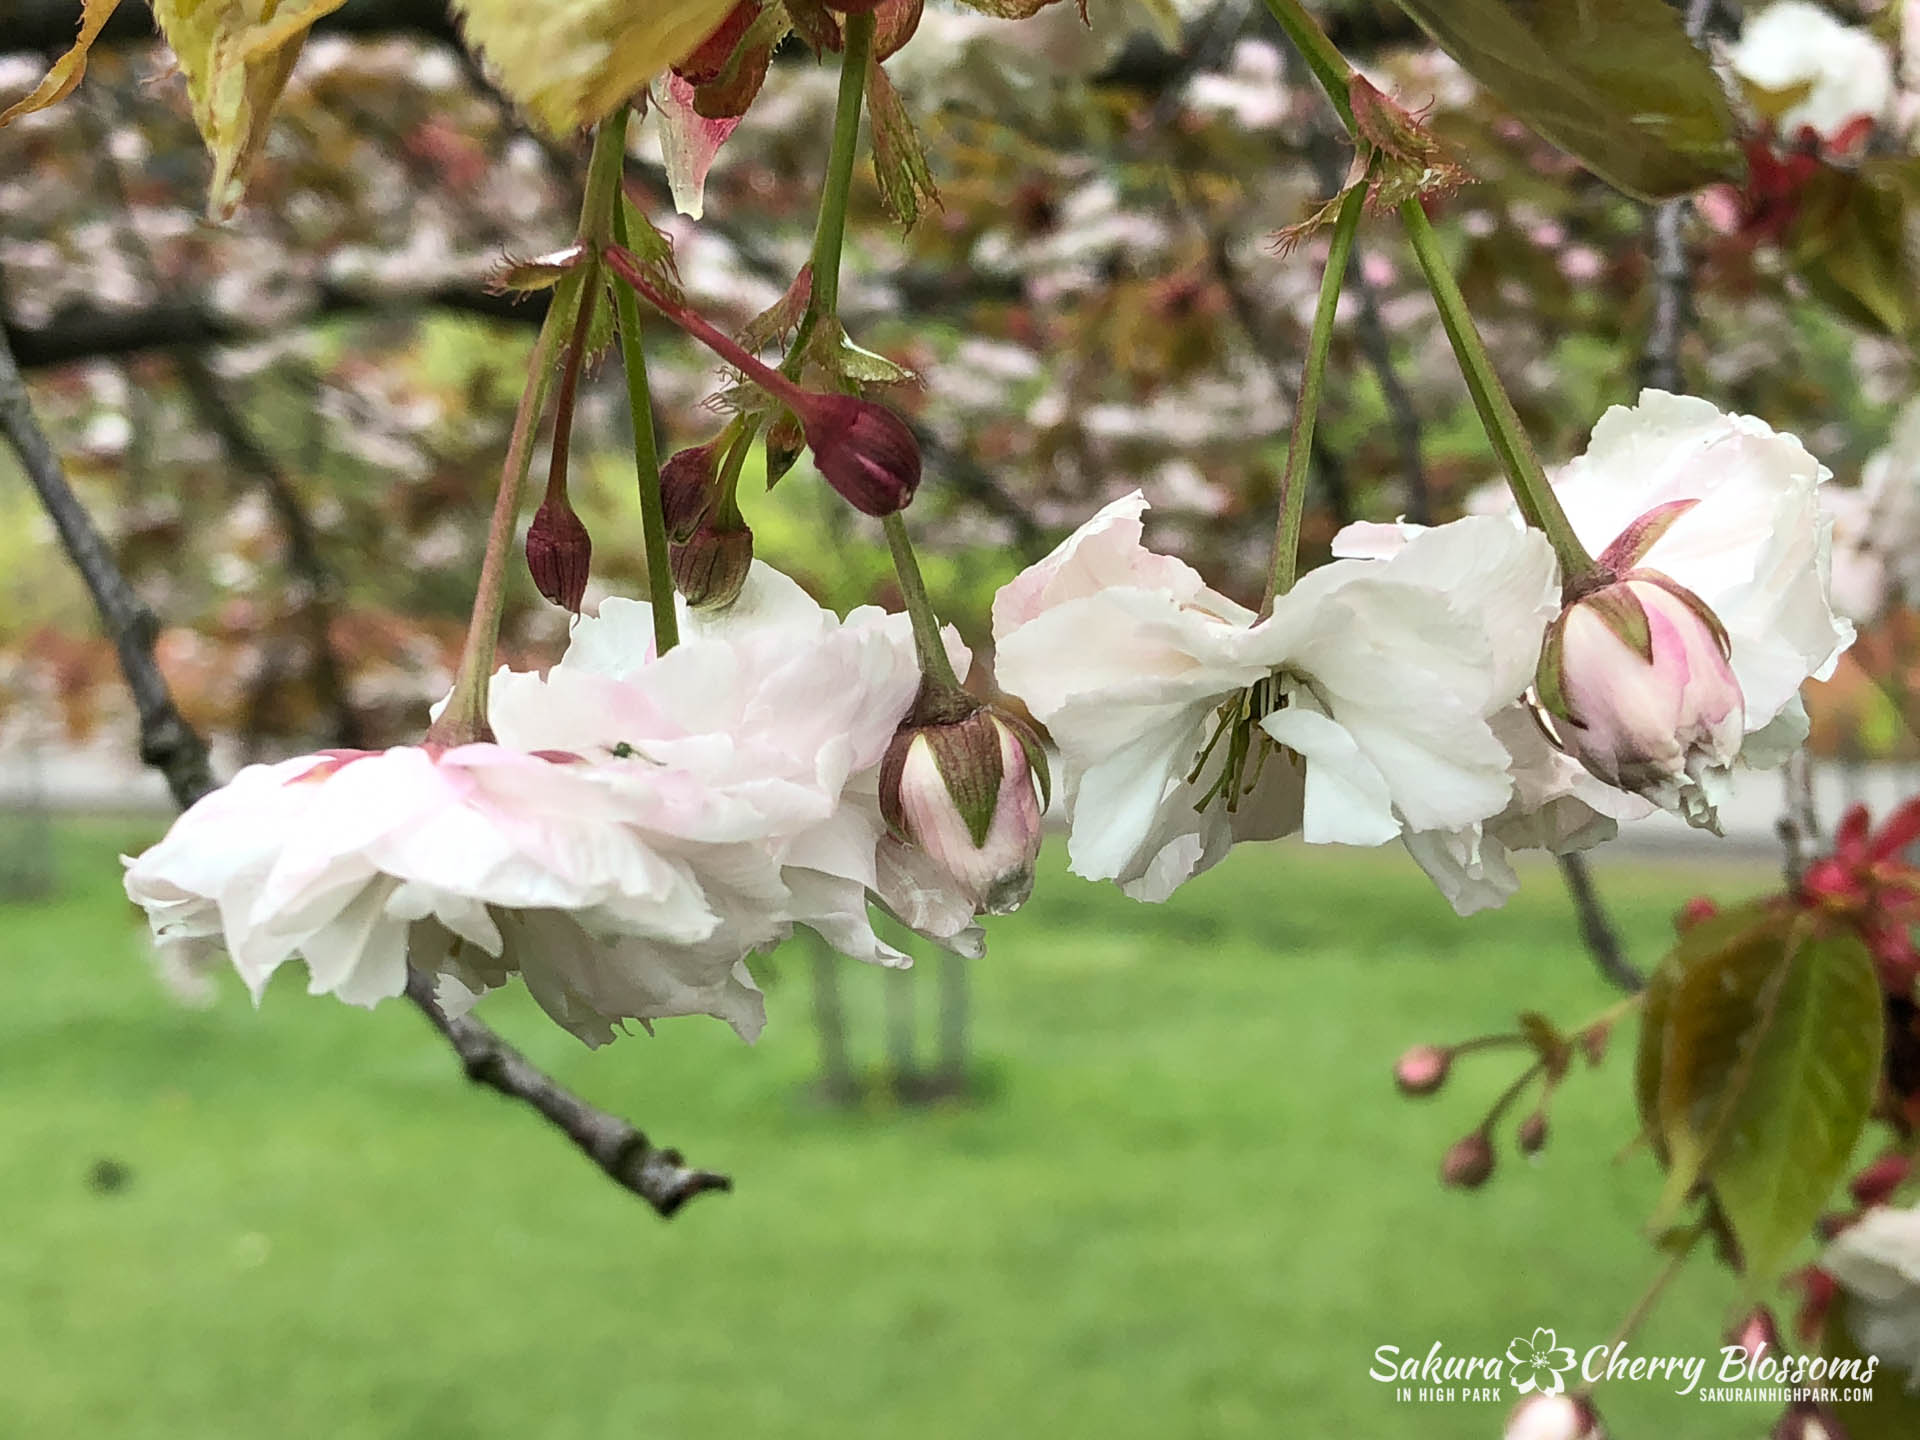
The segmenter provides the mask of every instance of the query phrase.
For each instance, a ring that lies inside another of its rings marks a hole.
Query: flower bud
[[[1729,768],[1744,739],[1744,699],[1730,666],[1728,636],[1711,610],[1691,592],[1654,571],[1635,570],[1570,604],[1548,630],[1535,687],[1560,745],[1602,781],[1642,795],[1696,825],[1718,831],[1717,800],[1724,794]]]
[[[688,539],[712,506],[717,486],[720,440],[677,451],[665,461],[660,470],[661,497],[665,528],[669,539],[678,542]]]
[[[1781,1348],[1781,1338],[1770,1310],[1763,1305],[1751,1311],[1742,1321],[1730,1338],[1731,1343],[1745,1355],[1750,1366],[1769,1354],[1777,1354]]]
[[[1494,1169],[1495,1157],[1491,1143],[1484,1131],[1476,1130],[1455,1143],[1446,1153],[1441,1169],[1441,1182],[1449,1188],[1477,1189],[1489,1179]]]
[[[1402,1094],[1412,1097],[1423,1097],[1436,1093],[1447,1079],[1452,1059],[1451,1050],[1433,1045],[1416,1045],[1405,1052],[1396,1063],[1394,1071],[1395,1084]]]
[[[1034,864],[1041,844],[1042,800],[1038,789],[1047,782],[1037,741],[1019,723],[982,705],[956,721],[917,724],[910,718],[896,733],[882,762],[879,791],[883,815],[896,836],[926,853],[971,902],[976,913],[1004,914],[1020,908],[1032,890]]]
[[[1502,1434],[1503,1440],[1605,1440],[1605,1432],[1591,1401],[1565,1393],[1553,1394],[1536,1393],[1523,1398],[1510,1414]]]
[[[1708,896],[1695,896],[1684,902],[1673,918],[1673,924],[1676,934],[1683,934],[1700,924],[1717,916],[1719,912],[1718,904]]]
[[[1545,1148],[1549,1134],[1549,1124],[1547,1114],[1541,1110],[1535,1110],[1524,1119],[1517,1131],[1517,1144],[1522,1154],[1529,1156],[1535,1155]]]
[[[912,431],[898,415],[880,404],[853,396],[817,395],[802,415],[807,444],[813,451],[816,467],[832,486],[857,509],[870,516],[883,517],[907,507],[917,488],[921,473],[921,455]]]
[[[711,516],[703,519],[686,541],[671,545],[669,555],[673,583],[690,607],[703,609],[723,609],[736,601],[748,577],[753,557],[752,533],[743,523],[724,525]]]
[[[581,606],[590,571],[591,544],[590,535],[563,493],[549,494],[536,511],[528,531],[525,548],[528,569],[540,593],[551,602],[577,614]]]
[[[1850,1182],[1850,1193],[1858,1204],[1867,1207],[1886,1203],[1898,1187],[1905,1182],[1913,1167],[1912,1157],[1895,1152],[1881,1156],[1857,1174]]]

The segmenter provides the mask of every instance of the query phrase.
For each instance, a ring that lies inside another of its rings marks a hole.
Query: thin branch
[[[1645,987],[1646,977],[1627,957],[1617,933],[1599,897],[1583,853],[1569,853],[1556,856],[1575,908],[1582,937],[1598,971],[1611,983],[1625,993],[1637,993]]]
[[[180,713],[152,651],[158,621],[134,593],[71,485],[31,406],[25,385],[4,335],[0,333],[0,425],[58,533],[64,550],[82,575],[115,650],[139,714],[141,759],[164,774],[177,804],[184,809],[214,788],[205,744]],[[725,1176],[686,1168],[677,1151],[657,1149],[626,1120],[597,1108],[554,1081],[481,1022],[468,1016],[450,1020],[434,1002],[429,981],[411,973],[406,995],[457,1052],[470,1079],[527,1104],[553,1124],[614,1181],[643,1199],[665,1218],[701,1191],[731,1188]]]
[[[671,1217],[690,1199],[706,1191],[730,1191],[731,1179],[721,1174],[688,1168],[678,1150],[658,1148],[624,1119],[593,1106],[548,1076],[487,1026],[469,1016],[449,1018],[433,998],[433,980],[416,970],[409,970],[407,997],[459,1055],[469,1080],[534,1108],[565,1135],[615,1183],[645,1200],[663,1218]]]
[[[91,517],[73,491],[60,462],[33,412],[22,376],[4,336],[0,334],[0,426],[57,531],[63,549],[83,577],[107,635],[113,642],[138,714],[140,759],[162,773],[177,804],[186,808],[214,787],[205,744],[182,716],[154,657],[158,620],[125,579]]]
[[[1691,197],[1680,197],[1664,201],[1648,209],[1647,230],[1652,269],[1652,312],[1641,358],[1640,375],[1642,385],[1677,393],[1684,387],[1680,353],[1693,318],[1691,260],[1685,234],[1686,219],[1691,208]],[[1701,44],[1716,7],[1716,0],[1685,0],[1685,30],[1696,46]]]

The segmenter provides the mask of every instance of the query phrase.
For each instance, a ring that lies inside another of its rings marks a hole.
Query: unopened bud
[[[757,0],[740,0],[701,44],[673,69],[693,86],[704,85],[720,76],[726,68],[738,43],[759,15],[761,8]]]
[[[1018,722],[982,705],[960,719],[943,723],[916,723],[910,718],[896,733],[881,763],[880,798],[883,815],[898,838],[926,853],[970,901],[976,913],[1003,914],[1018,909],[1030,895],[1041,835],[1044,762],[1036,739]]]
[[[1877,1159],[1856,1175],[1850,1183],[1850,1192],[1857,1203],[1865,1208],[1885,1203],[1910,1174],[1913,1166],[1912,1157],[1898,1153],[1890,1153]]]
[[[1485,1184],[1492,1174],[1495,1163],[1494,1151],[1487,1134],[1477,1130],[1459,1140],[1446,1152],[1441,1169],[1442,1184],[1450,1188],[1476,1189]]]
[[[1731,1344],[1745,1355],[1750,1366],[1767,1355],[1779,1351],[1781,1342],[1778,1329],[1770,1310],[1764,1306],[1758,1306],[1743,1319],[1730,1338]]]
[[[753,556],[752,532],[742,523],[724,528],[711,517],[706,518],[685,541],[670,546],[670,568],[675,586],[691,608],[722,609],[736,601],[750,572]]]
[[[1396,1063],[1394,1070],[1395,1084],[1402,1094],[1412,1097],[1424,1097],[1438,1092],[1448,1077],[1452,1059],[1451,1050],[1433,1045],[1416,1045],[1405,1052]]]
[[[1605,1431],[1590,1400],[1565,1393],[1553,1394],[1536,1393],[1523,1398],[1510,1414],[1502,1434],[1502,1440],[1605,1440]]]
[[[682,449],[670,456],[660,468],[661,496],[665,527],[669,540],[686,541],[710,510],[716,493],[720,439],[706,445]]]
[[[1728,787],[1730,767],[1744,740],[1744,698],[1729,662],[1730,644],[1720,621],[1699,598],[1664,575],[1648,570],[1636,570],[1576,600],[1550,625],[1536,677],[1536,691],[1559,745],[1605,783],[1642,795],[1699,827],[1719,831],[1717,805]]]
[[[783,411],[779,417],[768,426],[764,436],[764,449],[767,484],[769,489],[788,473],[805,447],[804,431],[797,417],[789,411]]]
[[[1695,896],[1684,902],[1672,919],[1675,932],[1682,935],[1699,924],[1718,916],[1719,908],[1716,902],[1705,896]]]
[[[525,550],[528,569],[540,593],[551,602],[577,614],[580,610],[590,571],[591,545],[590,535],[563,493],[546,497],[536,511],[527,534]]]
[[[1517,1144],[1522,1154],[1530,1156],[1538,1154],[1546,1145],[1549,1135],[1549,1122],[1546,1113],[1541,1110],[1535,1110],[1522,1121],[1517,1133]]]
[[[854,396],[817,395],[802,416],[807,444],[813,451],[816,467],[834,488],[857,509],[870,516],[883,517],[900,511],[911,501],[919,483],[922,463],[918,444],[906,423],[886,406]]]

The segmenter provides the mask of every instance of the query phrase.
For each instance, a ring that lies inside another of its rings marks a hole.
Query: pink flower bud
[[[679,450],[669,457],[660,470],[661,494],[665,527],[670,541],[684,541],[691,535],[712,506],[716,491],[720,441],[716,440],[706,445]]]
[[[1883,1155],[1857,1174],[1850,1183],[1850,1192],[1857,1203],[1867,1207],[1886,1203],[1896,1189],[1905,1182],[1913,1167],[1912,1157],[1897,1152]]]
[[[1446,1153],[1441,1168],[1441,1182],[1449,1188],[1476,1189],[1484,1185],[1494,1171],[1495,1157],[1490,1141],[1484,1132],[1476,1130],[1455,1143]]]
[[[751,568],[753,549],[752,532],[742,523],[725,525],[708,515],[685,541],[670,546],[669,558],[674,585],[690,607],[702,609],[725,609],[739,597]]]
[[[1708,896],[1695,896],[1684,902],[1673,918],[1673,925],[1677,934],[1683,934],[1700,924],[1717,916],[1719,912],[1718,904]]]
[[[1745,1354],[1750,1365],[1765,1356],[1779,1353],[1781,1346],[1781,1337],[1770,1310],[1763,1305],[1749,1312],[1731,1336],[1731,1343]]]
[[[577,614],[582,602],[590,571],[591,541],[587,530],[563,494],[549,495],[537,509],[527,534],[525,550],[529,572],[541,594],[549,601]]]
[[[925,852],[971,901],[976,913],[1003,914],[1018,909],[1030,894],[1041,837],[1042,804],[1038,786],[1046,784],[1038,744],[1017,722],[981,706],[955,722],[902,724],[882,761],[879,793],[884,817],[899,838]]]
[[[1561,746],[1602,781],[1645,796],[1698,826],[1719,831],[1716,804],[1744,737],[1744,697],[1729,665],[1727,636],[1710,609],[1689,591],[1654,571],[1636,570],[1572,603],[1550,627],[1536,678],[1537,693]]]
[[[1522,1154],[1530,1156],[1538,1154],[1545,1147],[1549,1134],[1549,1121],[1544,1111],[1536,1110],[1524,1119],[1517,1132],[1517,1144]]]
[[[1605,1432],[1591,1402],[1585,1398],[1564,1393],[1550,1395],[1538,1393],[1524,1397],[1509,1415],[1501,1440],[1605,1440]]]
[[[813,450],[816,467],[832,486],[857,509],[870,516],[883,517],[903,509],[912,499],[921,477],[921,454],[911,429],[894,412],[875,402],[845,395],[819,395],[802,412],[807,444]]]
[[[1448,1078],[1452,1057],[1448,1049],[1432,1045],[1417,1045],[1406,1051],[1395,1064],[1394,1081],[1402,1094],[1414,1097],[1428,1096],[1437,1092]]]

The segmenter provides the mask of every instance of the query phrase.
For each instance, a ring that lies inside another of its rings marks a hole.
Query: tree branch
[[[1692,204],[1690,196],[1663,201],[1647,211],[1647,230],[1653,277],[1650,327],[1641,358],[1640,376],[1641,384],[1679,394],[1684,384],[1680,353],[1692,321],[1691,262],[1685,235],[1686,218]],[[1684,22],[1687,35],[1698,47],[1716,10],[1716,0],[1684,0]]]
[[[1624,992],[1637,993],[1645,987],[1646,978],[1628,958],[1599,897],[1583,853],[1566,853],[1556,857],[1575,907],[1582,938],[1597,968],[1606,979]]]
[[[141,760],[162,772],[177,803],[184,809],[214,788],[205,743],[181,715],[152,651],[158,624],[151,610],[135,595],[72,487],[33,411],[22,376],[4,336],[0,334],[0,426],[58,532],[64,550],[84,578],[139,711]],[[561,1131],[608,1176],[666,1217],[702,1191],[731,1188],[725,1176],[686,1168],[678,1151],[657,1149],[628,1122],[587,1102],[553,1080],[481,1022],[469,1017],[449,1019],[434,1001],[429,980],[411,971],[406,996],[456,1051],[470,1079],[528,1105]]]

